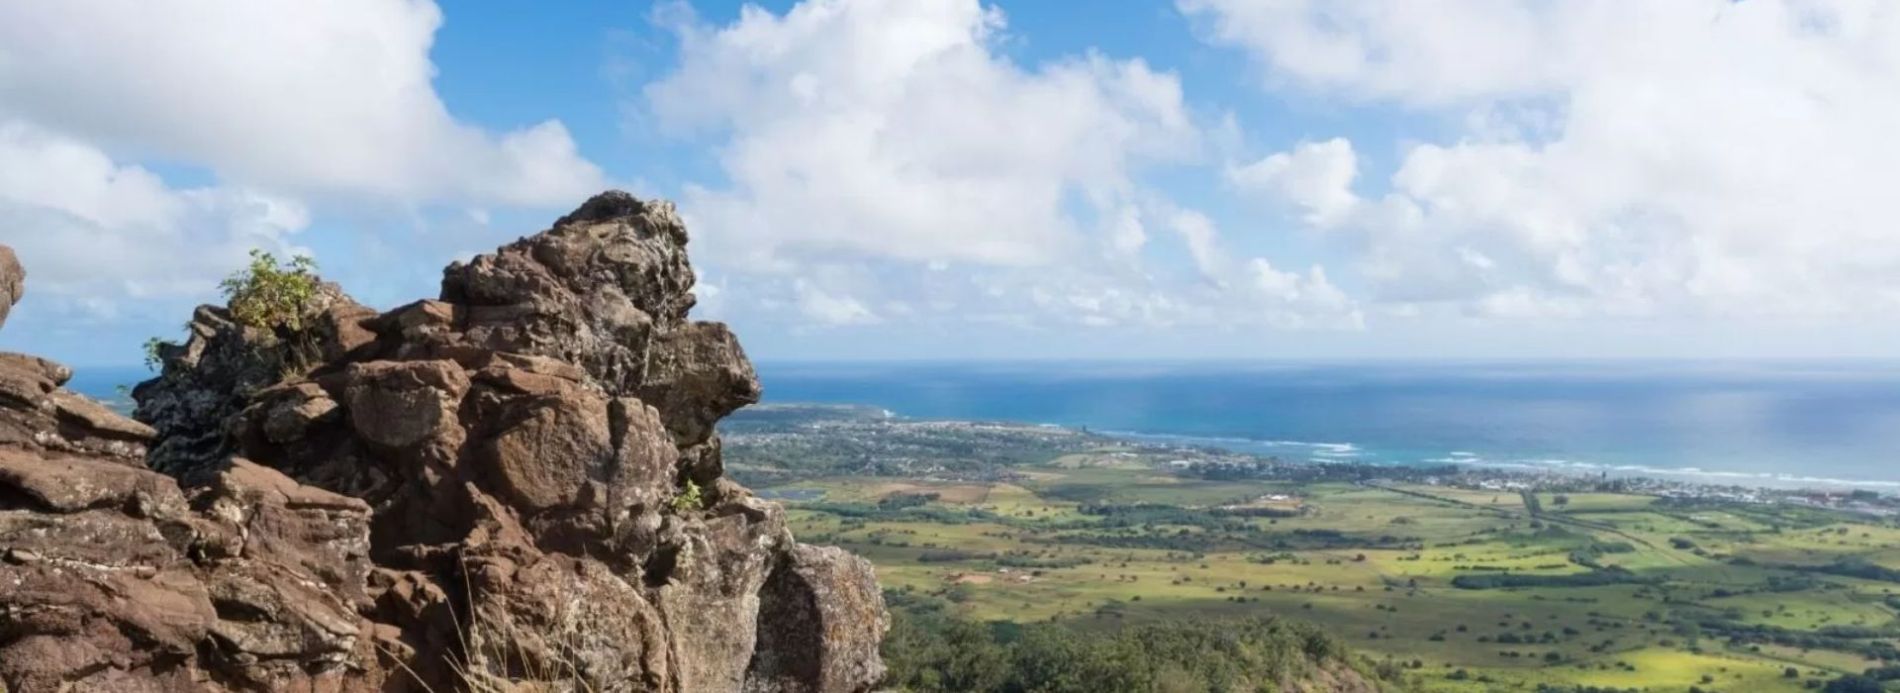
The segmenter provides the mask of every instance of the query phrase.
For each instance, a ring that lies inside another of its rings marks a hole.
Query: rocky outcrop
[[[0,679],[12,690],[268,690],[377,689],[388,677],[373,645],[374,627],[349,597],[363,594],[366,506],[360,501],[300,486],[271,470],[237,460],[220,475],[220,482],[186,497],[169,477],[115,462],[83,457],[44,456],[0,449],[0,486],[10,499],[0,517],[0,543],[7,547],[0,568],[0,622],[4,622],[5,643],[0,645]]]
[[[841,551],[798,545],[778,508],[724,478],[715,423],[759,396],[759,384],[736,338],[723,325],[689,321],[694,277],[685,252],[687,233],[671,205],[614,192],[597,196],[549,229],[445,270],[441,295],[376,315],[327,286],[295,332],[237,325],[222,308],[200,308],[186,343],[163,349],[164,372],[135,391],[138,418],[151,426],[151,466],[219,498],[285,498],[284,507],[307,510],[304,493],[362,502],[360,553],[346,560],[312,548],[339,543],[341,535],[293,518],[271,521],[274,564],[317,575],[323,592],[368,624],[358,637],[385,660],[331,652],[347,688],[411,685],[437,691],[529,682],[552,688],[610,691],[864,691],[883,677],[877,646],[889,623],[869,563]],[[221,522],[235,502],[193,501],[198,524]],[[337,617],[314,627],[339,634],[350,621]],[[269,613],[307,613],[286,606]]]
[[[187,324],[188,338],[183,344],[160,344],[158,357],[166,366],[164,377],[140,385],[133,393],[138,405],[134,418],[152,424],[160,433],[148,459],[151,467],[194,484],[208,482],[198,472],[215,469],[235,451],[224,425],[248,403],[251,395],[315,364],[339,359],[375,338],[361,323],[377,313],[351,300],[338,286],[322,285],[305,308],[304,329],[296,331],[260,329],[239,324],[225,307],[200,306]]]
[[[61,387],[72,374],[65,367],[36,357],[0,353],[0,689],[15,691],[70,691],[376,690],[389,681],[385,663],[373,645],[378,626],[361,614],[372,605],[367,589],[370,507],[358,500],[298,484],[276,471],[233,458],[205,471],[210,482],[187,493],[172,478],[146,469],[143,460],[155,431]]]
[[[149,426],[121,417],[102,405],[62,388],[72,375],[70,369],[56,363],[28,355],[0,352],[0,445],[40,452],[99,456],[132,463],[142,460],[154,431]]]

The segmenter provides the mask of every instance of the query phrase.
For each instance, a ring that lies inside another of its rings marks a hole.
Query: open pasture
[[[1647,496],[1601,493],[1538,496],[1536,512],[1516,492],[1335,482],[1302,484],[1194,480],[1084,454],[1065,456],[1007,483],[838,478],[804,482],[824,491],[822,501],[794,502],[793,528],[806,540],[844,545],[876,562],[886,588],[947,598],[964,618],[982,621],[1054,621],[1082,628],[1113,628],[1153,620],[1218,618],[1269,613],[1317,622],[1376,658],[1390,658],[1423,690],[1517,690],[1533,682],[1657,690],[1801,690],[1805,681],[1859,671],[1897,632],[1893,583],[1803,571],[1852,556],[1900,567],[1900,529],[1853,518],[1747,507],[1675,506]],[[931,498],[910,508],[879,510],[879,503],[901,494]],[[1855,637],[1794,642],[1836,626],[1856,627]],[[1747,627],[1766,637],[1736,637]]]

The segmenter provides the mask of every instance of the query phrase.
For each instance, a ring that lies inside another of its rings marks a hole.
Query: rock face
[[[287,373],[308,368],[309,363],[339,359],[375,338],[360,323],[377,313],[352,301],[335,285],[323,285],[309,308],[308,328],[297,334],[280,334],[238,324],[224,307],[200,306],[188,324],[189,336],[184,345],[162,344],[158,355],[166,367],[164,377],[141,385],[133,394],[139,405],[134,417],[153,423],[161,432],[148,459],[152,468],[195,484],[208,482],[197,473],[215,467],[235,450],[223,426],[249,402],[249,394],[282,381]]]
[[[760,396],[758,382],[734,335],[722,325],[688,321],[694,277],[685,255],[686,232],[672,206],[612,191],[595,197],[545,231],[445,270],[441,296],[377,314],[327,286],[297,333],[240,326],[220,307],[196,311],[187,343],[163,349],[164,373],[135,390],[141,425],[50,402],[64,371],[20,365],[22,386],[0,378],[0,402],[35,401],[27,408],[65,422],[58,436],[11,435],[0,417],[0,442],[43,461],[90,454],[84,475],[117,464],[128,488],[169,488],[165,501],[36,500],[22,511],[75,532],[121,531],[164,538],[139,565],[194,586],[163,595],[167,639],[127,636],[122,622],[52,631],[32,647],[73,648],[116,632],[133,644],[97,643],[99,651],[141,653],[96,670],[160,689],[182,680],[211,690],[305,685],[277,669],[303,671],[313,687],[335,690],[457,690],[529,683],[557,691],[865,691],[884,675],[877,648],[889,622],[869,563],[841,551],[798,545],[778,508],[724,478],[715,423]],[[147,445],[152,468],[186,481],[188,495],[136,464]],[[267,583],[263,566],[305,577]],[[220,668],[229,659],[270,671]]]
[[[361,614],[370,607],[368,546],[369,506],[362,501],[298,484],[279,472],[233,458],[205,471],[210,483],[186,492],[170,477],[147,470],[143,461],[155,431],[61,387],[72,374],[66,367],[31,356],[0,353],[0,688],[11,691],[377,690],[389,681],[387,664],[374,647],[377,625]],[[21,275],[10,250],[0,245],[0,289],[17,298]]]

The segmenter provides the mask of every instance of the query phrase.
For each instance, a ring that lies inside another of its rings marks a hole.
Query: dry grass
[[[567,630],[550,638],[548,633],[529,632],[505,614],[505,607],[493,605],[486,611],[469,604],[472,620],[465,629],[454,611],[450,611],[460,643],[462,655],[447,662],[457,690],[473,693],[592,693],[599,690],[584,672],[585,668],[574,655],[578,648],[575,631]],[[394,652],[384,651],[385,655],[427,693],[440,693],[419,673]]]
[[[450,664],[460,682],[470,693],[551,693],[558,692],[593,693],[596,689],[583,672],[584,668],[572,654],[576,649],[568,639],[572,633],[550,639],[547,633],[527,633],[512,619],[494,612],[477,610],[465,635],[463,661]]]

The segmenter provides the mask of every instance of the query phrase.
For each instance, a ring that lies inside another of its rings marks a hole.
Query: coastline
[[[1606,474],[1612,478],[1668,480],[1718,486],[1771,489],[1780,491],[1878,489],[1900,491],[1900,480],[1854,479],[1801,475],[1704,469],[1699,467],[1670,468],[1650,465],[1601,463],[1537,456],[1490,456],[1459,450],[1448,451],[1437,456],[1404,458],[1380,455],[1351,442],[1326,442],[1254,439],[1226,436],[1205,436],[1114,430],[1090,431],[1096,434],[1142,444],[1173,444],[1215,448],[1237,453],[1272,456],[1291,461],[1321,464],[1347,462],[1381,465],[1408,466],[1450,465],[1566,474],[1580,477]],[[1307,459],[1289,459],[1271,452],[1282,448],[1292,450],[1309,450]]]
[[[1622,464],[1600,464],[1543,456],[1518,457],[1482,454],[1468,450],[1408,453],[1371,449],[1349,441],[1304,441],[1280,439],[1258,439],[1233,436],[1205,436],[1095,428],[1054,423],[985,418],[963,419],[912,416],[877,405],[821,402],[769,402],[752,406],[734,415],[735,420],[744,420],[748,413],[757,414],[805,410],[854,412],[880,419],[904,422],[1066,431],[1151,448],[1211,450],[1292,464],[1356,464],[1400,468],[1454,467],[1536,477],[1556,477],[1568,480],[1599,478],[1649,482],[1659,488],[1700,488],[1711,494],[1734,495],[1738,492],[1764,492],[1770,495],[1802,494],[1831,495],[1856,491],[1900,492],[1900,481],[1843,478]]]

